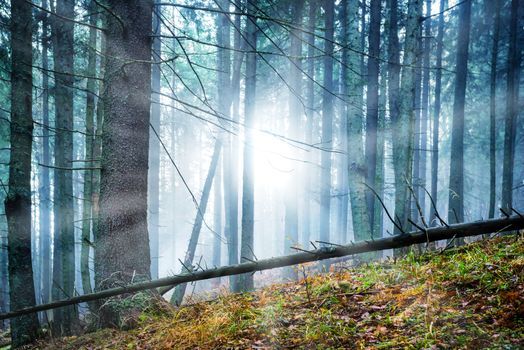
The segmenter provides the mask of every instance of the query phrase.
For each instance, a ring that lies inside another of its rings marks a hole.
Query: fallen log
[[[219,277],[234,275],[270,269],[294,265],[309,262],[375,251],[404,247],[416,244],[427,243],[435,241],[492,233],[519,230],[524,229],[524,219],[520,216],[494,219],[451,225],[447,227],[439,227],[373,240],[357,242],[346,245],[325,247],[310,251],[306,251],[284,256],[216,268],[163,278],[151,281],[136,283],[121,287],[114,288],[35,306],[0,314],[0,320],[6,319],[65,306],[102,299],[124,294],[129,294],[161,287],[174,286],[179,284]]]

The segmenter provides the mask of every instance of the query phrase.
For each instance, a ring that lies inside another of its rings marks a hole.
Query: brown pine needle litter
[[[442,253],[412,254],[401,260],[367,264],[354,268],[338,267],[339,272],[315,275],[300,274],[303,278],[298,282],[272,285],[255,292],[235,295],[224,293],[214,300],[198,302],[178,309],[164,305],[154,310],[147,309],[140,314],[136,327],[130,330],[102,330],[81,336],[42,341],[29,349],[70,349],[79,350],[110,349],[281,349],[289,348],[322,349],[524,349],[524,239],[520,236],[508,236],[490,240],[480,241]]]

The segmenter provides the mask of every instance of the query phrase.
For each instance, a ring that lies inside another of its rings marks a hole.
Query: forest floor
[[[289,348],[324,349],[524,349],[524,238],[520,236],[507,236],[469,244],[460,248],[418,255],[412,254],[396,261],[390,260],[348,268],[338,266],[336,272],[304,277],[299,268],[300,282],[276,284],[251,293],[231,295],[226,293],[213,300],[199,302],[177,309],[166,306],[156,306],[139,314],[135,328],[128,330],[107,329],[84,335],[39,343],[30,349],[207,349],[229,348],[246,349],[278,349]]]

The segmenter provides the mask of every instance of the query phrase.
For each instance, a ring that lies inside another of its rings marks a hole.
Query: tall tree
[[[348,133],[347,137],[348,141],[349,169],[349,178],[348,180],[354,237],[355,241],[365,240],[371,238],[371,225],[369,219],[366,201],[366,188],[364,184],[367,176],[364,158],[364,153],[362,135],[364,122],[362,109],[363,103],[363,81],[362,77],[363,71],[360,58],[355,51],[363,49],[360,41],[359,24],[360,15],[359,8],[359,1],[355,0],[348,0],[348,19],[342,21],[343,38],[348,38],[348,45],[345,45],[342,52],[342,57],[343,91],[347,92],[347,97],[348,101],[347,105]],[[351,52],[347,47],[352,47],[357,50]]]
[[[40,240],[41,298],[43,303],[50,302],[51,290],[51,228],[50,224],[51,218],[50,172],[48,167],[41,167],[39,174],[39,208]],[[42,96],[42,137],[41,141],[42,147],[42,157],[41,161],[45,164],[51,164],[49,132],[50,123],[49,118],[49,76],[47,71],[49,68],[49,61],[48,57],[49,47],[49,28],[47,17],[42,20],[42,69],[43,67],[42,82],[43,87]],[[46,0],[42,1],[42,7],[47,9],[48,5]]]
[[[395,181],[395,216],[399,222],[399,226],[406,230],[408,226],[408,213],[409,203],[408,186],[407,182],[411,177],[412,173],[413,145],[413,139],[415,116],[415,110],[414,106],[415,98],[415,71],[418,63],[417,60],[416,50],[420,32],[420,20],[422,8],[422,0],[414,0],[409,2],[408,7],[408,15],[406,23],[406,30],[404,48],[404,55],[398,105],[398,115],[392,117],[393,153],[393,158]],[[395,234],[399,234],[402,232],[395,226]]]
[[[149,223],[148,227],[150,240],[151,258],[151,277],[154,279],[158,278],[159,254],[159,211],[160,191],[159,193],[160,175],[160,144],[158,138],[152,133],[150,133],[148,188],[149,216]],[[160,63],[153,63],[151,67],[152,73],[152,83],[151,124],[156,130],[160,130],[160,121],[161,113],[160,108],[161,70]],[[153,15],[153,31],[152,58],[153,62],[161,62],[161,31],[160,10],[159,6]],[[155,7],[160,2],[155,0]]]
[[[75,274],[74,200],[73,191],[73,175],[71,169],[73,165],[73,94],[74,80],[73,76],[74,34],[74,22],[56,17],[52,23],[53,45],[53,53],[55,72],[55,138],[54,151],[55,157],[54,180],[54,218],[53,289],[53,299],[57,300],[74,296]],[[54,310],[53,322],[56,334],[71,334],[77,312],[75,305]],[[74,18],[74,0],[58,0],[56,4],[56,13],[63,18]]]
[[[366,116],[366,138],[365,155],[367,171],[366,181],[368,185],[374,187],[377,163],[377,137],[378,115],[379,81],[380,40],[381,6],[381,0],[371,0],[370,5],[370,21],[368,39],[368,53],[367,76],[367,90],[366,105],[367,109]],[[371,191],[367,191],[367,198],[368,213],[370,225],[374,222],[374,195]]]
[[[431,196],[435,204],[431,206],[430,219],[432,226],[436,225],[436,206],[438,202],[438,170],[439,148],[439,127],[441,104],[442,76],[442,61],[443,47],[444,25],[444,11],[447,5],[447,0],[440,0],[438,24],[437,36],[436,61],[435,80],[434,103],[433,114],[432,137],[431,171]]]
[[[333,91],[334,87],[333,80],[333,52],[334,30],[334,0],[324,0],[325,22],[325,27],[324,58],[323,67],[324,65],[322,112],[322,142],[326,151],[322,152],[321,157],[320,210],[320,240],[327,242],[330,240],[330,218],[331,196],[331,154],[330,150],[333,145]]]
[[[456,69],[452,124],[451,145],[450,181],[449,188],[449,206],[448,219],[452,224],[464,221],[464,120],[465,102],[470,33],[471,11],[471,0],[467,0],[460,4],[458,21],[459,25],[458,32],[456,62]]]
[[[151,82],[151,64],[152,0],[119,0],[108,3],[108,9],[111,13],[106,20],[106,53],[104,108],[104,117],[102,141],[99,230],[95,244],[96,285],[99,290],[116,284],[150,278],[150,253],[147,223],[147,194],[150,112]],[[103,307],[100,320],[102,325],[114,325],[118,316],[115,310]]]
[[[82,239],[80,267],[81,273],[82,287],[85,294],[92,293],[90,266],[89,262],[90,254],[90,250],[93,240],[91,236],[92,222],[91,223],[92,205],[93,170],[88,166],[84,172],[82,227]],[[85,157],[87,164],[91,165],[93,160],[94,125],[95,107],[95,95],[96,83],[94,78],[90,78],[96,76],[96,54],[97,32],[95,28],[91,27],[89,31],[89,40],[88,63],[86,71],[87,81],[86,106],[86,114]],[[96,11],[96,3],[91,0],[89,8],[91,14],[90,21],[90,25],[96,25],[98,16],[94,14]]]
[[[511,0],[511,12],[510,19],[508,56],[507,67],[506,111],[505,120],[504,145],[503,171],[502,180],[502,195],[501,208],[510,214],[513,203],[513,178],[515,151],[515,145],[517,118],[519,110],[519,95],[521,55],[519,48],[519,38],[518,34],[519,30],[519,0]]]
[[[497,78],[499,43],[500,31],[500,24],[501,0],[491,0],[487,2],[487,3],[493,6],[487,7],[493,10],[493,29],[491,60],[490,83],[490,191],[489,212],[488,214],[489,218],[493,218],[495,214],[496,190],[496,100]]]
[[[419,163],[419,174],[417,186],[417,199],[419,203],[421,211],[425,221],[425,203],[426,195],[425,191],[426,181],[427,159],[428,137],[429,98],[430,90],[430,66],[431,34],[432,23],[431,16],[431,0],[426,0],[425,3],[426,11],[424,19],[424,33],[422,43],[422,80],[421,103],[420,133],[419,152],[420,156]]]
[[[248,261],[253,259],[254,255],[254,174],[253,143],[255,120],[256,75],[257,55],[255,52],[257,45],[257,37],[256,18],[252,16],[248,16],[245,36],[250,52],[246,54],[245,110],[245,141],[243,159],[243,176],[242,205],[241,252],[240,250],[241,261]],[[245,274],[238,277],[241,290],[250,290],[254,287],[252,274]],[[254,15],[257,4],[257,0],[249,0],[247,3],[247,14]]]
[[[309,0],[308,9],[308,20],[307,27],[309,32],[307,35],[307,66],[306,71],[309,78],[305,85],[305,92],[307,107],[306,114],[305,137],[306,143],[311,144],[313,136],[313,127],[315,111],[315,92],[314,87],[315,65],[315,37],[314,32],[317,16],[317,0]],[[301,241],[303,246],[308,246],[310,238],[311,224],[311,220],[310,216],[311,210],[311,192],[312,188],[311,175],[311,167],[307,164],[307,168],[304,174],[304,187],[303,189],[305,198],[302,213],[301,227],[302,237]],[[307,160],[311,162],[311,157],[307,156]]]
[[[302,75],[301,77],[302,63],[300,57],[302,54],[302,42],[301,31],[297,28],[292,28],[290,34],[290,66],[288,84],[289,82],[289,95],[288,99],[289,117],[289,125],[288,136],[292,139],[298,139],[298,132],[302,115],[301,111]],[[284,253],[291,253],[291,247],[297,245],[299,237],[298,228],[298,182],[291,178],[291,183],[288,184],[288,192],[286,190],[285,205]],[[293,1],[290,6],[291,14],[294,23],[301,26],[304,6],[304,2],[300,1]],[[286,277],[294,278],[298,277],[296,269],[286,269]]]
[[[31,162],[33,129],[32,110],[32,22],[31,4],[23,0],[11,0],[11,109],[10,138],[11,150],[9,168],[8,194],[5,200],[5,211],[8,227],[8,259],[10,308],[15,310],[36,305],[31,252]],[[33,340],[37,333],[38,321],[36,314],[17,317],[11,320],[11,335],[13,349]]]

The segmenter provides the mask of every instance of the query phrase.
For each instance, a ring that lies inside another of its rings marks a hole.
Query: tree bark
[[[441,104],[442,76],[442,61],[443,47],[444,25],[444,11],[447,5],[447,0],[440,0],[437,38],[436,59],[435,84],[433,117],[432,136],[431,178],[431,196],[435,204],[431,206],[430,217],[431,226],[436,226],[437,222],[436,217],[436,207],[438,203],[438,170],[439,148],[439,127]]]
[[[90,266],[89,261],[91,248],[93,240],[91,236],[92,220],[92,205],[93,171],[87,168],[84,172],[83,201],[81,254],[80,265],[82,285],[84,294],[92,293]],[[86,104],[86,124],[85,147],[85,154],[84,158],[89,162],[85,164],[92,164],[93,156],[94,126],[95,104],[94,95],[96,87],[96,83],[94,79],[88,78],[87,83]],[[89,41],[88,64],[86,72],[86,76],[96,76],[96,52],[97,34],[96,29],[90,27],[89,34]],[[89,8],[91,13],[96,12],[96,3],[91,0]],[[90,25],[96,25],[98,16],[93,14],[90,18]]]
[[[245,111],[245,139],[243,159],[243,178],[242,201],[242,224],[240,261],[246,261],[253,260],[254,256],[254,180],[253,145],[253,129],[255,125],[255,111],[257,54],[254,52],[246,53]],[[250,51],[255,51],[257,46],[257,38],[256,19],[253,17],[248,17],[246,27],[245,39]],[[252,290],[254,287],[252,275],[245,274],[238,277],[239,288],[243,291]],[[247,10],[248,14],[254,14],[257,4],[257,0],[250,0],[247,4]]]
[[[320,204],[320,241],[330,242],[330,220],[331,198],[331,173],[332,153],[330,152],[333,147],[333,58],[334,24],[334,0],[324,0],[325,22],[325,26],[324,57],[323,97],[322,102],[322,145],[325,150],[321,155]]]
[[[370,186],[374,187],[375,181],[377,162],[377,136],[378,114],[379,82],[380,37],[381,7],[381,0],[371,0],[370,7],[370,20],[368,40],[367,84],[367,91],[366,104],[367,108],[366,117],[366,138],[365,155],[367,176],[366,177],[366,183]],[[366,195],[369,220],[371,226],[374,221],[374,194],[369,190]],[[373,235],[373,227],[371,227],[371,232]]]
[[[74,214],[73,173],[68,169],[72,167],[73,153],[73,101],[73,93],[74,79],[72,75],[74,68],[73,56],[74,52],[74,26],[73,22],[61,20],[60,18],[54,18],[52,24],[54,65],[55,69],[55,139],[54,152],[55,156],[54,183],[54,220],[53,289],[53,299],[57,300],[74,295],[75,277],[75,255]],[[68,335],[72,334],[77,314],[76,306],[63,309],[55,310],[53,317],[53,327],[56,334]],[[74,18],[74,0],[59,0],[56,4],[56,11],[57,15],[68,18]]]
[[[459,25],[457,45],[455,88],[454,97],[452,126],[451,145],[450,181],[449,188],[449,198],[448,221],[452,223],[463,222],[464,218],[464,117],[467,75],[471,13],[471,0],[468,0],[460,5],[458,21]]]
[[[95,243],[97,272],[97,289],[103,289],[118,283],[128,283],[133,280],[149,279],[151,262],[147,221],[147,192],[151,83],[151,61],[152,0],[113,1],[108,5],[113,15],[107,16],[106,33],[106,54],[104,106],[104,117],[102,141],[99,232]],[[116,311],[104,307],[101,311],[100,321],[103,326],[116,325],[118,317]]]
[[[519,0],[511,0],[511,8],[508,56],[506,102],[505,130],[504,135],[504,152],[502,182],[502,195],[501,206],[507,213],[511,212],[513,193],[513,176],[515,152],[515,145],[517,118],[519,110],[519,91],[520,73],[521,55],[518,43],[519,38],[518,34],[519,14]]]
[[[488,217],[492,219],[495,215],[496,191],[496,100],[497,78],[499,44],[500,28],[500,22],[501,0],[489,0],[493,2],[494,6],[493,23],[493,30],[491,60],[490,83],[490,196]]]
[[[300,58],[302,54],[302,32],[297,28],[292,28],[290,34],[290,55],[289,78],[288,82],[289,86],[289,94],[288,101],[289,117],[288,136],[292,139],[298,139],[299,134],[300,122],[302,115],[301,110],[302,78],[301,73],[302,67],[302,63]],[[297,167],[287,186],[287,190],[285,194],[285,226],[283,243],[284,245],[284,252],[290,252],[291,246],[298,244],[299,239],[298,224],[298,187],[299,183],[297,179],[299,176]],[[301,26],[304,3],[303,1],[295,1],[290,5],[291,17],[296,25]],[[284,276],[295,280],[298,276],[298,271],[291,269],[284,269]]]
[[[409,1],[404,50],[404,57],[398,104],[398,115],[392,117],[393,152],[395,183],[395,217],[399,221],[398,225],[406,231],[408,227],[409,199],[407,181],[411,178],[413,165],[413,139],[415,116],[414,101],[415,103],[415,71],[418,64],[417,60],[416,49],[420,32],[420,21],[422,6],[422,0]],[[395,234],[399,234],[402,232],[395,226]],[[398,254],[404,254],[400,250]]]
[[[33,127],[32,112],[32,20],[31,5],[23,0],[11,0],[11,87],[10,152],[8,194],[5,200],[5,211],[8,228],[7,237],[10,310],[13,310],[36,305],[31,252],[31,163]],[[31,341],[36,337],[38,326],[38,318],[35,314],[15,318],[11,320],[11,336],[13,349]]]

